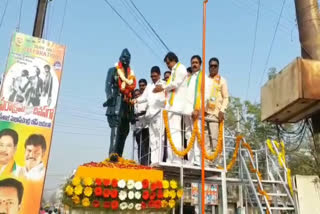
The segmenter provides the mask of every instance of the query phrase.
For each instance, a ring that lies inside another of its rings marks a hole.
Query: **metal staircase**
[[[260,180],[258,175],[259,171],[252,173],[252,168],[256,169],[255,163],[252,157],[247,149],[240,149],[239,156],[240,154],[240,167],[242,178],[242,184],[244,188],[245,196],[251,207],[256,207],[259,213],[281,214],[284,213],[295,213],[295,203],[292,196],[288,185],[287,170],[285,163],[286,162],[282,162],[282,168],[277,161],[267,152],[267,146],[265,156],[267,165],[265,174],[267,175],[266,180]],[[272,140],[272,145],[277,157],[279,156],[279,152],[277,147]],[[267,193],[268,197],[263,193],[264,190]],[[259,194],[258,188],[260,188],[260,192]],[[249,164],[252,166],[250,169]]]

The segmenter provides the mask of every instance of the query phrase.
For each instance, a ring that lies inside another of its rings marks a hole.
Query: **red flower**
[[[96,208],[100,207],[100,202],[98,200],[94,200],[92,203],[92,206]]]
[[[103,207],[107,209],[111,207],[111,202],[108,201],[104,202],[104,203]]]
[[[115,200],[111,202],[111,206],[112,210],[117,210],[119,206],[119,202]]]
[[[155,182],[151,184],[151,191],[155,191],[157,188],[157,183]]]
[[[103,182],[104,186],[107,187],[111,184],[110,180],[108,179],[104,179]]]
[[[111,190],[109,189],[104,189],[103,194],[104,199],[105,198],[109,198],[111,194]]]
[[[111,198],[115,199],[116,198],[118,197],[118,191],[116,190],[112,190],[111,193]]]
[[[149,181],[146,179],[145,178],[142,182],[143,189],[145,189],[149,188]]]
[[[142,197],[144,200],[148,200],[149,198],[149,191],[147,190],[145,191],[143,191]]]
[[[98,178],[96,178],[95,182],[96,186],[101,186],[102,182],[102,180]]]
[[[152,191],[154,192],[151,192],[150,196],[150,200],[155,200],[156,196],[156,192]]]
[[[150,200],[148,203],[148,207],[150,208],[154,208],[155,202],[154,204],[154,200]]]
[[[122,61],[118,62],[118,66],[121,70],[122,66],[122,62],[120,62]]]
[[[95,195],[96,196],[102,196],[102,188],[101,187],[97,187],[94,189]]]
[[[159,189],[157,193],[158,193],[157,196],[158,199],[163,199],[163,193],[162,189]]]
[[[145,202],[141,202],[141,207],[142,209],[146,209],[147,208],[147,204]]]
[[[163,189],[163,186],[161,181],[157,181],[157,188],[159,189]]]
[[[154,203],[154,207],[158,209],[162,208],[161,207],[161,201],[160,200],[156,200]]]
[[[113,188],[117,188],[118,187],[118,183],[117,179],[112,179],[112,186]]]

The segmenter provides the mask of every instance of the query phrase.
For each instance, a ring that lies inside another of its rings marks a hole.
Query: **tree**
[[[237,136],[238,111],[240,116],[240,134],[244,136],[246,140],[250,144],[253,149],[259,149],[265,146],[266,139],[272,139],[277,140],[281,139],[284,141],[286,148],[286,154],[287,164],[292,171],[292,175],[297,174],[305,175],[318,174],[320,177],[320,166],[316,161],[314,154],[315,150],[313,144],[313,140],[308,126],[303,127],[303,133],[299,127],[304,124],[302,122],[295,124],[286,124],[279,127],[283,129],[282,132],[277,125],[261,121],[261,105],[258,103],[252,103],[248,101],[241,102],[240,98],[230,97],[228,109],[226,110],[225,123],[226,135]],[[291,138],[290,133],[296,135],[294,140]],[[283,133],[287,131],[287,134]]]

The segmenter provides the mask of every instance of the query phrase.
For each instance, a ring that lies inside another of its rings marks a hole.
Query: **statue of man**
[[[120,156],[122,156],[123,151],[126,139],[128,135],[129,131],[129,124],[133,117],[133,106],[131,102],[132,92],[136,86],[136,80],[133,72],[130,68],[130,62],[131,56],[128,49],[124,49],[121,54],[119,61],[116,65],[108,70],[108,72],[105,84],[106,102],[102,105],[107,108],[106,114],[111,132],[110,145],[109,150],[109,154],[116,153]]]

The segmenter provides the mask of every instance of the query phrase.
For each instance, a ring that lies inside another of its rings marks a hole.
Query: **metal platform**
[[[157,168],[163,170],[164,174],[168,177],[179,177],[181,174],[181,170],[183,170],[183,176],[184,180],[193,181],[197,181],[201,180],[201,168],[200,166],[196,166],[177,164],[173,163],[161,162],[160,163],[156,163],[151,165],[152,167]],[[221,172],[225,171],[217,168],[205,167],[205,176],[208,181],[212,179],[213,178],[221,178]]]

